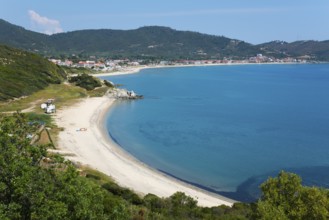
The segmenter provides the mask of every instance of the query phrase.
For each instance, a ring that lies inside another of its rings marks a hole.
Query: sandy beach
[[[149,69],[168,68],[172,68],[197,67],[218,66],[227,66],[248,65],[271,65],[296,64],[298,63],[288,63],[290,62],[284,63],[273,62],[269,63],[247,63],[241,62],[243,63],[225,63],[205,64],[185,64],[165,65],[150,65],[134,66],[128,67],[118,71],[109,72],[105,72],[94,74],[90,74],[96,77],[111,76],[121,75],[134,74],[139,72],[144,69]]]
[[[123,70],[110,72],[106,72],[94,74],[91,74],[96,77],[108,76],[123,75],[137,73],[143,69],[150,68],[149,66],[134,66],[136,67],[131,67],[123,69]]]
[[[95,169],[110,176],[120,185],[131,189],[142,196],[148,193],[152,193],[160,197],[168,197],[178,191],[183,192],[197,200],[199,205],[208,207],[222,205],[222,204],[231,206],[234,201],[218,195],[207,192],[163,174],[145,165],[127,153],[111,140],[104,127],[104,118],[107,111],[114,104],[115,99],[105,96],[104,97],[90,98],[83,99],[71,106],[60,109],[56,113],[55,118],[57,125],[64,128],[64,131],[60,132],[58,140],[58,147],[57,151],[63,153],[67,159]]]

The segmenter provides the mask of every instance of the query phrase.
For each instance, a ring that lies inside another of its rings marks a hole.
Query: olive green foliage
[[[102,85],[102,84],[99,79],[90,75],[83,73],[83,74],[76,76],[70,78],[69,81],[70,83],[74,83],[75,85],[86,89],[87,90],[92,90],[96,88],[97,87],[101,87]]]
[[[110,88],[114,88],[115,86],[112,82],[105,80],[103,81],[106,86]]]
[[[258,45],[258,47],[262,48],[265,51],[276,51],[276,53],[281,53],[281,56],[284,57],[287,55],[289,55],[293,57],[297,57],[301,56],[306,55],[310,56],[310,59],[313,59],[327,61],[329,60],[329,40],[323,41],[317,41],[311,40],[305,41],[301,40],[303,41],[297,41],[290,43],[285,42],[281,41],[274,41]]]
[[[160,198],[153,194],[149,194],[144,197],[144,204],[149,211],[148,216],[151,219],[201,219],[217,220],[215,219],[227,219],[225,220],[234,219],[239,219],[244,220],[248,219],[251,214],[251,208],[249,204],[237,203],[230,207],[224,205],[215,207],[208,208],[204,207],[200,207],[197,205],[197,201],[181,192],[178,192],[165,199]],[[155,216],[160,217],[162,218],[155,218]]]
[[[39,33],[37,32],[30,31],[18,26],[9,23],[1,19],[0,20],[0,42],[3,44],[10,45],[17,48],[24,48],[22,49],[30,48],[31,51],[38,51],[42,49],[46,49],[48,43],[47,38],[48,40],[48,35]]]
[[[34,92],[35,92],[44,88],[50,84],[59,84],[65,77],[66,79],[66,74],[63,70],[47,60],[35,54],[12,48],[6,46],[0,45],[0,101],[29,95]]]
[[[262,192],[262,196],[256,207],[255,216],[253,217],[260,219],[306,219],[304,220],[313,219],[329,219],[329,206],[328,191],[326,190],[313,187],[306,187],[301,185],[301,178],[295,174],[288,173],[281,171],[277,178],[269,178],[266,182],[261,185]]]
[[[82,73],[88,74],[97,73],[97,71],[89,68],[79,67],[69,67],[63,66],[61,67],[68,75],[73,74],[84,74]]]
[[[103,212],[104,208],[103,203],[104,197],[101,189],[96,185],[79,176],[77,171],[73,166],[68,163],[57,163],[54,158],[53,166],[46,168],[41,166],[43,160],[47,155],[46,146],[31,146],[26,136],[30,129],[30,125],[26,121],[25,115],[17,113],[12,117],[2,117],[0,124],[0,219],[105,219],[106,213]]]
[[[128,189],[121,187],[118,185],[112,182],[108,182],[104,184],[101,186],[113,195],[118,196],[135,205],[141,205],[143,202],[143,200],[135,193]]]
[[[26,117],[29,122],[37,122],[41,124],[47,124],[47,126],[50,126],[52,124],[51,117],[49,114],[37,114],[33,112],[29,113],[26,113]]]

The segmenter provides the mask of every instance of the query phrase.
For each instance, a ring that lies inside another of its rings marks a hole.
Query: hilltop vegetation
[[[50,36],[26,30],[21,27],[13,25],[3,20],[0,20],[0,43],[7,44],[16,47],[36,52],[47,56],[58,55],[66,56],[74,54],[81,57],[87,57],[91,55],[117,57],[123,57],[169,59],[188,59],[223,58],[227,56],[244,57],[255,54],[261,50],[245,42],[239,40],[235,40],[220,36],[215,36],[188,31],[179,31],[166,27],[153,26],[149,27],[143,27],[138,29],[125,31],[105,29],[97,30],[86,30],[55,34]]]
[[[63,58],[74,55],[74,57],[85,58],[92,56],[118,58],[164,59],[165,60],[190,59],[198,60],[201,59],[221,59],[225,58],[234,59],[243,59],[254,56],[259,53],[276,58],[308,56],[314,60],[329,60],[329,41],[299,41],[291,43],[278,44],[271,42],[258,45],[253,45],[240,40],[188,31],[180,31],[165,27],[155,26],[143,27],[133,30],[113,30],[109,29],[93,30],[84,30],[55,34],[50,36],[34,32],[12,24],[0,19],[0,43],[6,44],[11,46],[38,53],[47,56],[54,56]]]
[[[282,56],[286,56],[289,55],[294,57],[307,56],[314,59],[328,61],[329,59],[329,40],[327,41],[298,41],[290,43],[285,42],[281,41],[274,41],[258,45],[261,49],[262,50],[268,53],[272,53],[281,54]]]
[[[20,50],[8,47],[9,46],[0,45],[0,101],[16,98],[29,95],[32,93],[44,88],[50,84],[57,84],[66,78],[66,73],[60,68],[43,58],[38,55]]]
[[[13,47],[20,48],[27,50],[35,51],[40,50],[47,50],[48,40],[48,36],[44,34],[39,33],[27,30],[19,26],[11,24],[1,19],[0,20],[0,44],[5,44]]]
[[[166,59],[190,59],[221,58],[228,56],[243,57],[256,54],[260,50],[245,42],[220,36],[214,36],[188,31],[177,31],[170,28],[156,26],[144,27],[134,30],[112,30],[108,29],[75,31],[66,33],[55,34],[50,36],[26,30],[23,28],[9,23],[0,19],[0,43],[35,52],[48,56],[57,55],[67,56],[74,54],[81,57],[87,57],[91,55],[118,57],[130,57]]]
[[[230,56],[243,57],[257,53],[259,50],[248,43],[219,36],[214,36],[188,31],[178,31],[166,27],[152,26],[150,27],[144,27],[134,30],[120,31],[122,30],[87,30],[64,33],[57,34],[50,36],[50,40],[57,45],[56,52],[66,52],[78,54],[82,53],[112,56],[131,57],[147,58],[152,57],[167,59],[199,59],[212,57],[217,59]]]

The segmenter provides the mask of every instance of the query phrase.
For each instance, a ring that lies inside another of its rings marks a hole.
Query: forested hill
[[[271,53],[280,54],[288,56],[298,57],[299,56],[308,56],[317,60],[324,60],[329,61],[329,40],[325,41],[313,41],[309,40],[311,41],[298,41],[290,43],[289,43],[282,41],[274,41],[258,45],[259,46],[261,50],[266,51]]]
[[[2,45],[0,45],[0,101],[19,97],[28,95],[43,88],[52,83],[60,83],[67,76],[63,70],[47,60],[38,55],[17,49]]]
[[[56,34],[50,36],[34,32],[12,24],[0,19],[0,43],[31,51],[40,53],[43,55],[59,55],[63,54],[68,55],[74,54],[82,56],[96,55],[101,56],[144,57],[148,58],[152,57],[170,59],[185,59],[189,58],[198,59],[212,58],[237,57],[244,57],[253,56],[259,52],[259,49],[248,43],[239,40],[235,40],[220,36],[215,36],[188,31],[177,31],[170,28],[157,26],[145,27],[133,30],[112,30],[108,29],[94,30],[85,30]]]
[[[0,19],[0,44],[4,44],[30,51],[36,52],[46,56],[70,56],[73,54],[79,57],[87,57],[91,56],[110,57],[114,58],[118,57],[137,58],[147,59],[151,58],[162,59],[221,59],[225,58],[236,59],[244,59],[254,56],[259,53],[276,58],[283,57],[299,57],[306,56],[310,57],[314,60],[324,60],[329,61],[329,41],[298,41],[291,43],[287,43],[280,41],[275,41],[258,45],[253,45],[246,42],[221,36],[217,36],[188,31],[179,31],[167,27],[153,26],[143,27],[133,30],[113,30],[109,29],[91,30],[83,30],[51,35],[47,35],[27,30],[23,28],[9,23]]]
[[[0,44],[3,44],[22,49],[34,51],[43,50],[43,51],[47,50],[48,40],[48,35],[43,34],[27,30],[19,26],[14,25],[8,22],[1,19],[0,20]]]
[[[246,57],[259,51],[250,44],[238,40],[234,40],[224,37],[214,36],[188,31],[177,31],[166,27],[152,26],[150,27],[144,27],[134,30],[129,30],[125,31],[119,30],[90,30],[76,31],[67,33],[63,33],[50,36],[51,41],[56,46],[56,51],[75,53],[106,54],[111,56],[142,57],[151,57],[171,59],[184,59],[191,58],[195,59],[210,58],[222,58],[231,56],[242,57]]]

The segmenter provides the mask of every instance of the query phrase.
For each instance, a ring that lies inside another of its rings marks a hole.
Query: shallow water
[[[326,186],[325,177],[329,170],[329,64],[306,65],[249,65],[148,69],[133,75],[103,77],[138,93],[144,95],[144,99],[136,101],[124,101],[111,110],[107,119],[107,127],[112,137],[127,151],[143,162],[157,169],[181,179],[212,191],[215,191],[232,198],[249,201],[257,197],[259,183],[271,175],[276,175],[279,170],[286,169],[300,173],[307,184]],[[321,172],[309,172],[310,168],[318,171],[317,167],[321,167]]]

